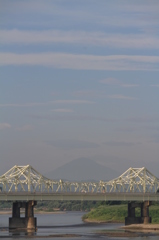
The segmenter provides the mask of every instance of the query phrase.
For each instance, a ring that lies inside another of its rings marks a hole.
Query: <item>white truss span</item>
[[[66,192],[97,193],[105,193],[148,193],[156,193],[159,188],[159,179],[156,177],[149,171],[145,168],[130,168],[119,177],[107,182],[102,181],[96,182],[73,182],[58,180],[54,180],[46,178],[33,168],[29,165],[25,166],[15,166],[8,171],[0,177],[0,188],[2,192],[31,192],[36,193],[40,192],[42,193],[49,192],[47,193]]]

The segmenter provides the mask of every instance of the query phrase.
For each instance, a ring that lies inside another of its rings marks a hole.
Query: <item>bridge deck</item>
[[[144,193],[146,194],[140,193],[91,193],[76,193],[72,192],[50,193],[44,193],[38,192],[34,193],[24,192],[20,192],[14,193],[16,192],[9,193],[5,192],[7,193],[2,192],[1,194],[0,192],[0,201],[30,201],[28,200],[42,201],[47,200],[45,201],[56,200],[77,200],[84,201],[82,200],[95,201],[159,201],[159,193]]]

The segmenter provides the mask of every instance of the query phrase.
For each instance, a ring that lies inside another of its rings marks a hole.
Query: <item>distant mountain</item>
[[[72,181],[76,180],[77,181],[90,181],[92,180],[97,181],[102,180],[107,181],[119,176],[118,172],[115,171],[110,168],[97,163],[95,161],[85,158],[78,158],[56,169],[45,174],[45,176],[51,179],[60,179]]]

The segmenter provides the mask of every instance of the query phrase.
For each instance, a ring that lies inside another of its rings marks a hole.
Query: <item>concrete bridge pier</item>
[[[137,203],[133,202],[128,203],[128,217],[125,218],[125,225],[135,224],[139,224],[144,223],[144,224],[149,223],[151,223],[151,217],[149,217],[149,207],[151,204],[151,202],[149,201],[145,201],[141,203]],[[135,214],[135,208],[138,207],[141,209],[141,215],[140,217],[136,217]]]
[[[147,224],[147,223],[151,223],[151,217],[149,217],[149,207],[151,204],[151,202],[150,201],[146,201],[142,203],[141,204],[141,215],[142,223]]]
[[[13,202],[12,211],[12,216],[13,217],[9,218],[9,229],[29,229],[36,230],[37,228],[37,220],[38,219],[34,218],[34,207],[37,203],[36,201],[20,202],[16,201],[18,202]],[[25,217],[20,217],[20,209],[23,208],[25,209]]]

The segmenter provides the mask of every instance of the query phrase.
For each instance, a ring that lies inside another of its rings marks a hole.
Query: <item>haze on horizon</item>
[[[42,173],[51,171],[75,159],[82,158],[88,158],[121,173],[131,167],[146,167],[154,174],[159,177],[159,66],[159,0],[128,1],[124,0],[119,1],[75,0],[56,0],[52,1],[36,0],[23,1],[19,0],[0,0],[0,132],[0,176],[15,165],[31,165]]]

